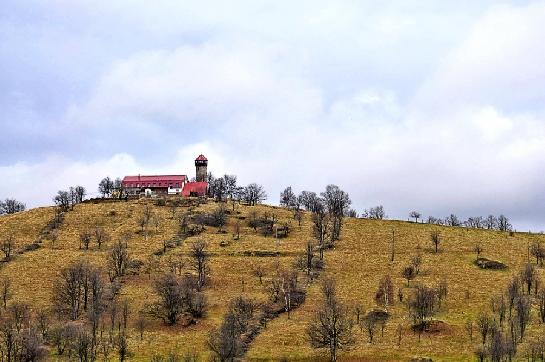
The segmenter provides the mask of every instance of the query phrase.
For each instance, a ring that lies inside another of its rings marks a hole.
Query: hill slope
[[[436,334],[424,334],[420,340],[411,330],[406,305],[398,302],[387,310],[392,314],[382,336],[378,332],[373,344],[368,344],[366,333],[354,328],[356,343],[350,351],[341,353],[340,358],[354,360],[407,360],[414,356],[426,356],[438,360],[472,360],[478,337],[471,343],[464,328],[466,320],[489,308],[491,296],[503,292],[508,282],[528,261],[528,244],[544,239],[543,235],[501,232],[436,226],[397,221],[346,219],[341,238],[333,249],[326,251],[324,275],[333,277],[337,282],[340,299],[348,305],[362,304],[366,310],[375,308],[374,296],[381,278],[388,274],[393,278],[396,296],[400,287],[406,297],[418,283],[433,286],[446,279],[449,287],[448,296],[435,317],[448,326]],[[158,320],[150,319],[142,341],[132,323],[129,332],[130,360],[141,361],[149,360],[155,354],[192,352],[205,361],[210,353],[206,343],[209,331],[220,323],[230,301],[240,294],[258,301],[267,301],[265,288],[277,265],[292,266],[295,255],[302,253],[311,236],[312,223],[309,214],[305,213],[300,228],[291,211],[275,207],[236,205],[236,211],[230,215],[226,233],[218,233],[217,228],[209,227],[201,235],[188,238],[179,246],[170,248],[160,258],[160,268],[149,275],[144,272],[124,277],[119,298],[129,300],[132,319],[136,319],[139,311],[156,298],[153,288],[153,280],[167,269],[168,260],[174,258],[185,260],[184,270],[189,270],[187,260],[192,240],[204,239],[211,254],[210,281],[204,292],[209,304],[207,315],[192,325],[168,327]],[[12,303],[18,301],[28,303],[34,311],[51,307],[52,287],[62,268],[74,261],[82,258],[106,268],[106,256],[114,242],[126,235],[132,236],[127,243],[131,258],[140,260],[145,266],[151,255],[163,248],[163,241],[174,239],[180,227],[179,216],[189,211],[189,206],[176,208],[174,216],[169,206],[158,206],[150,200],[112,203],[84,203],[65,213],[64,220],[52,238],[44,235],[44,229],[54,215],[54,208],[40,208],[13,215],[0,217],[0,239],[7,235],[14,235],[17,251],[40,239],[39,248],[15,255],[9,262],[5,262],[0,274],[11,278],[13,289]],[[249,360],[277,360],[283,358],[291,360],[313,360],[327,357],[320,351],[312,349],[305,336],[305,329],[321,299],[318,281],[309,285],[306,301],[291,313],[290,319],[284,314],[270,321],[251,344],[245,356]],[[246,224],[252,212],[275,214],[280,223],[290,223],[292,232],[287,238],[276,240],[273,236],[263,237]],[[79,234],[97,226],[103,227],[112,238],[100,248],[92,242],[89,250],[80,249]],[[481,270],[473,264],[475,243],[481,243],[486,257],[504,262],[509,267],[505,270]],[[417,253],[421,253],[423,262],[419,276],[408,287],[400,272]],[[159,226],[150,225],[148,232],[142,232],[138,222],[148,204],[159,219]],[[538,322],[537,312],[533,314],[528,334],[530,339],[543,331]],[[191,208],[192,213],[211,212],[219,205],[210,202]],[[438,253],[434,253],[430,238],[431,231],[438,231],[442,239]],[[264,267],[265,273],[262,286],[252,272],[258,265]],[[233,240],[231,231],[238,219],[241,225],[240,240]],[[395,260],[390,262],[392,230],[395,234]],[[402,328],[402,339],[399,347],[396,329]],[[50,355],[56,359],[55,351],[51,347]]]

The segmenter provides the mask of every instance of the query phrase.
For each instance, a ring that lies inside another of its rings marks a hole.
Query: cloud
[[[0,176],[10,180],[3,191],[33,204],[48,203],[54,191],[80,182],[93,191],[100,177],[139,173],[192,173],[194,156],[205,153],[215,174],[235,173],[242,184],[257,181],[265,186],[273,203],[282,188],[291,184],[296,190],[309,189],[318,191],[334,182],[349,192],[358,210],[381,203],[391,217],[404,218],[412,208],[440,217],[454,211],[464,217],[488,213],[505,213],[514,219],[516,226],[537,228],[544,224],[545,193],[541,186],[545,151],[545,132],[543,98],[545,53],[541,49],[545,11],[543,4],[489,6],[487,2],[446,11],[428,2],[416,8],[397,1],[387,8],[345,1],[309,7],[297,3],[288,11],[280,5],[249,2],[244,6],[205,11],[199,6],[150,7],[142,4],[123,11],[120,4],[107,9],[100,21],[106,26],[117,16],[124,29],[136,27],[142,46],[130,39],[102,67],[92,68],[94,80],[85,92],[70,100],[56,121],[40,125],[38,133],[50,129],[48,151],[56,150],[44,159],[16,162],[0,167]],[[81,31],[91,27],[98,40],[104,35],[88,17],[73,26]],[[34,175],[49,180],[36,186]],[[112,30],[114,38],[124,37]]]

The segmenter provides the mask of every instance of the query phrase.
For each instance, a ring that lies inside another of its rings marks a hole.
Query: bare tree
[[[115,280],[116,278],[124,276],[127,270],[130,261],[130,257],[126,246],[121,241],[117,241],[113,246],[107,256],[107,261],[108,273],[111,281]]]
[[[314,212],[316,209],[317,204],[320,203],[319,198],[315,192],[306,191],[302,191],[300,195],[298,197],[298,203],[301,205],[308,211]]]
[[[324,259],[323,258],[323,252],[326,247],[326,243],[330,232],[330,219],[323,206],[323,204],[319,204],[315,209],[312,215],[313,229],[313,234],[317,241],[320,254],[320,260]]]
[[[89,231],[83,231],[79,236],[80,244],[80,248],[81,250],[82,246],[87,250],[88,250],[90,242],[91,242],[92,235],[91,234]]]
[[[291,186],[288,186],[287,188],[283,190],[280,194],[280,205],[289,208],[293,208],[296,206],[297,202],[297,198],[295,194],[292,190]]]
[[[86,195],[86,191],[85,187],[81,186],[77,186],[73,189],[75,189],[76,199],[76,203],[80,203],[84,200]]]
[[[477,260],[479,258],[481,253],[483,252],[483,248],[481,244],[482,243],[477,243],[474,247],[473,251],[476,253]]]
[[[435,253],[439,252],[438,251],[438,247],[441,241],[441,239],[438,231],[433,231],[431,234],[431,240],[435,247]]]
[[[422,265],[423,261],[422,260],[422,256],[420,252],[419,252],[411,258],[411,264],[413,267],[416,275],[418,275],[420,273],[420,269]]]
[[[497,220],[497,227],[499,231],[510,231],[512,230],[512,226],[509,221],[509,220],[506,216],[502,215],[500,215]]]
[[[326,190],[320,194],[322,198],[327,211],[330,216],[331,226],[331,233],[330,237],[332,243],[340,238],[343,220],[344,216],[347,214],[351,201],[348,194],[337,186],[331,184],[326,186]]]
[[[535,268],[532,264],[528,263],[521,272],[521,280],[526,284],[527,290],[527,294],[530,294],[532,289],[532,285],[536,282],[536,272]]]
[[[415,269],[413,265],[409,265],[402,270],[402,275],[407,281],[407,286],[411,285],[410,284],[410,281],[416,277],[416,273]]]
[[[114,181],[109,177],[104,177],[100,182],[98,188],[99,193],[101,194],[103,198],[106,197],[110,197],[114,188]]]
[[[316,312],[306,332],[312,347],[322,349],[328,349],[331,361],[336,362],[338,351],[349,348],[354,342],[352,334],[353,321],[349,318],[347,308],[337,299],[335,285],[333,279],[324,279],[322,286],[322,292],[324,300],[321,306]]]
[[[12,286],[11,279],[7,277],[3,277],[0,281],[0,297],[1,297],[4,309],[8,308],[7,307],[7,303],[12,297]]]
[[[251,206],[253,206],[257,204],[262,202],[263,200],[267,199],[267,195],[264,189],[261,185],[254,183],[252,183],[245,187],[243,192],[244,196],[244,200]]]
[[[484,221],[484,225],[487,229],[492,230],[496,229],[497,227],[498,222],[497,218],[493,215],[488,215]]]
[[[235,316],[231,311],[228,311],[224,317],[222,323],[219,328],[215,328],[210,332],[208,340],[208,345],[218,360],[222,362],[233,361],[238,356],[242,355],[244,348],[242,341],[240,339],[241,330]]]
[[[480,334],[481,334],[482,344],[484,345],[486,342],[487,337],[492,323],[492,319],[486,314],[482,313],[480,313],[477,318],[476,322],[477,328],[478,329]]]
[[[3,201],[0,201],[0,215],[3,214],[13,214],[19,212],[24,211],[26,208],[25,204],[15,199],[12,199],[8,198]]]
[[[416,223],[417,223],[419,218],[421,218],[421,213],[417,211],[412,211],[409,213],[409,217],[414,218]]]
[[[109,237],[109,236],[103,227],[96,226],[93,231],[95,239],[98,245],[98,246],[100,250],[103,243],[108,241]]]
[[[424,286],[421,285],[417,286],[414,294],[409,298],[408,303],[409,311],[410,315],[413,319],[415,326],[420,330],[424,329],[428,319],[434,315],[436,310],[436,293],[434,289]]]
[[[382,205],[378,205],[380,206],[372,207],[363,211],[362,216],[364,218],[381,220],[387,218],[384,209]]]
[[[66,191],[60,190],[54,198],[53,200],[56,206],[58,206],[61,211],[65,211],[69,210],[70,206],[70,196],[68,192]]]
[[[161,276],[155,283],[154,288],[160,299],[160,302],[155,305],[155,309],[153,311],[153,315],[157,316],[163,319],[166,324],[170,325],[174,325],[184,310],[184,302],[181,290],[181,285],[174,274],[168,273]]]
[[[206,242],[200,240],[193,243],[191,249],[190,254],[192,258],[192,265],[193,269],[197,272],[198,277],[197,284],[199,289],[205,285],[206,281],[206,277],[209,273],[209,268],[208,263],[209,255],[206,249]]]
[[[11,257],[13,250],[15,246],[15,240],[13,236],[12,235],[8,235],[2,242],[0,246],[1,246],[1,249],[4,254],[5,258],[5,260],[9,260]]]
[[[380,280],[378,289],[375,295],[375,300],[377,304],[385,308],[394,304],[394,289],[392,281],[390,276],[386,275]]]
[[[455,214],[451,214],[445,218],[444,224],[448,226],[452,226],[456,227],[461,226],[461,223],[457,216]]]
[[[525,295],[521,295],[517,300],[515,305],[516,315],[516,320],[518,324],[520,335],[520,340],[522,341],[528,323],[530,319],[531,303],[530,297]]]
[[[373,343],[373,340],[376,327],[378,321],[375,317],[375,315],[376,314],[370,313],[367,315],[362,319],[360,327],[367,332],[368,336],[368,339],[369,343]]]
[[[262,265],[260,264],[259,263],[252,271],[254,276],[255,276],[260,279],[259,280],[260,285],[262,285],[262,279],[265,275],[265,271]]]

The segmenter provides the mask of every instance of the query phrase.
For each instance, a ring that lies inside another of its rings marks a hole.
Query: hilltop
[[[267,287],[278,269],[292,269],[297,256],[304,254],[307,243],[313,240],[311,214],[303,211],[300,227],[291,210],[267,205],[250,206],[225,204],[227,223],[219,233],[217,227],[208,226],[198,235],[180,237],[181,216],[213,214],[221,205],[214,202],[183,201],[174,209],[172,196],[166,203],[150,199],[109,202],[86,202],[76,205],[54,223],[56,212],[54,207],[37,208],[11,215],[0,216],[0,240],[11,234],[15,243],[10,261],[3,261],[0,276],[9,278],[13,292],[8,304],[27,303],[33,312],[51,311],[54,286],[61,270],[77,260],[84,260],[102,268],[104,281],[108,284],[106,258],[115,243],[124,239],[132,262],[130,273],[117,279],[121,288],[116,300],[129,302],[130,317],[127,329],[129,360],[148,361],[154,356],[175,353],[181,356],[189,353],[207,361],[211,353],[207,345],[209,331],[220,325],[232,299],[241,296],[266,305],[269,298]],[[327,354],[310,346],[305,331],[321,301],[320,281],[327,277],[336,280],[339,299],[353,311],[360,304],[366,312],[377,308],[375,295],[381,279],[389,275],[394,285],[395,303],[385,308],[390,315],[382,336],[378,330],[371,345],[364,330],[354,327],[355,345],[338,356],[342,360],[409,360],[415,356],[443,360],[472,360],[480,339],[476,326],[472,342],[465,327],[468,320],[475,320],[481,311],[490,313],[490,298],[503,293],[512,277],[519,274],[529,260],[529,245],[545,239],[543,235],[440,226],[409,222],[345,218],[341,236],[333,248],[325,251],[323,268],[311,282],[301,270],[297,280],[307,297],[289,314],[281,313],[272,318],[253,337],[244,358],[251,360],[327,360]],[[180,274],[193,273],[189,261],[192,244],[202,239],[210,256],[208,281],[202,292],[208,304],[205,316],[183,326],[181,322],[169,327],[160,320],[147,315],[142,341],[136,324],[142,310],[157,298],[153,285],[156,279],[169,270],[174,261],[179,261]],[[448,294],[433,317],[439,328],[421,335],[413,331],[406,305],[397,298],[399,289],[406,300],[418,285],[437,286],[443,281],[448,285]],[[255,216],[275,217],[275,224],[289,226],[290,233],[284,238],[263,235],[248,224]],[[529,343],[544,332],[534,308],[524,341],[519,346],[518,356],[522,356]],[[88,251],[81,244],[81,234],[99,227],[110,237],[100,248],[92,239]],[[507,265],[504,270],[480,269],[475,263],[475,245],[483,247],[481,255]],[[401,272],[417,254],[423,258],[419,274],[408,285]],[[143,229],[138,223],[147,208],[156,220]],[[437,254],[429,236],[435,232],[440,235],[441,241]],[[56,350],[51,345],[48,352],[51,359],[59,359]],[[238,240],[232,235],[237,223],[241,229]],[[262,285],[255,272],[259,267],[263,270]],[[395,244],[395,257],[391,262],[392,236]],[[537,277],[543,277],[543,269],[537,268]],[[112,346],[111,359],[118,358]]]

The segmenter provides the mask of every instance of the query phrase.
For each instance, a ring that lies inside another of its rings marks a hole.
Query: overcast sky
[[[319,191],[332,182],[349,192],[357,211],[382,203],[391,218],[406,218],[410,210],[443,217],[453,211],[461,217],[505,213],[519,230],[545,230],[545,3],[536,1],[319,1],[72,1],[37,1],[3,0],[0,9],[0,179],[0,198],[15,197],[30,206],[48,205],[57,190],[81,183],[93,194],[101,177],[165,172],[194,175],[193,159],[200,153],[207,155],[211,172],[237,174],[241,183],[258,182],[267,188],[270,203],[277,203],[280,190],[290,184],[298,192],[304,189]]]

